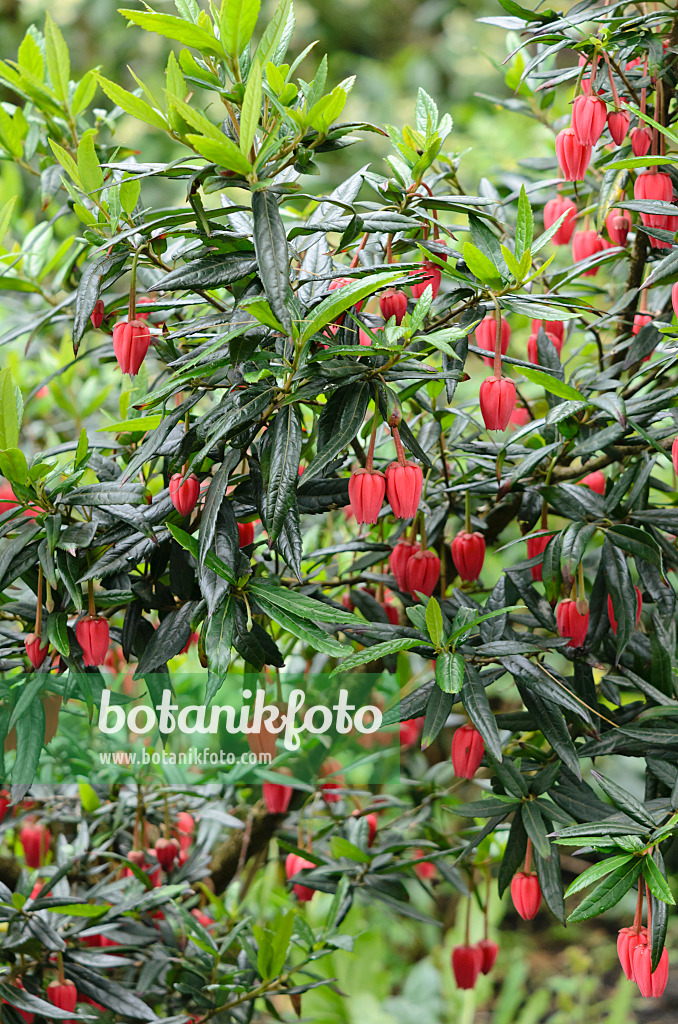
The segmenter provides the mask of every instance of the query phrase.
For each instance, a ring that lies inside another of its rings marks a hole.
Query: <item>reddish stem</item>
[[[643,880],[640,878],[638,888],[638,894],[635,914],[633,926],[633,930],[639,934],[642,924],[643,894]]]
[[[378,423],[376,406],[375,408],[369,444],[365,467],[368,472],[372,474],[377,429]]]
[[[398,427],[395,425],[391,426],[392,434],[396,449],[398,463],[402,466],[404,466],[406,462],[406,456],[399,434]]]
[[[532,850],[532,842],[528,837],[527,844],[524,870],[526,874],[530,874],[531,870]]]
[[[494,376],[499,378],[502,377],[501,343],[502,323],[501,309],[497,303],[495,309],[495,321],[496,325],[495,334],[494,372]]]

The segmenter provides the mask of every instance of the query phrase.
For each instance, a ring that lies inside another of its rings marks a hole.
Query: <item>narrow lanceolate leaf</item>
[[[450,693],[444,693],[439,687],[434,687],[429,697],[426,708],[424,724],[421,740],[421,749],[426,750],[439,734],[446,722],[455,699]]]
[[[394,274],[389,268],[385,268],[380,272],[376,272],[368,277],[357,280],[353,283],[334,290],[331,295],[314,308],[310,317],[304,325],[300,338],[303,343],[328,324],[332,322],[348,309],[377,290],[393,284],[402,274]]]
[[[526,832],[532,843],[536,851],[546,860],[550,859],[551,853],[551,849],[544,820],[540,812],[538,805],[533,801],[527,800],[522,803],[521,813]]]
[[[289,260],[286,234],[280,213],[276,194],[264,188],[252,195],[252,210],[254,222],[254,243],[259,269],[259,274],[271,309],[285,327],[291,333],[291,319],[287,304],[291,294],[289,279]]]
[[[436,647],[440,646],[444,638],[443,618],[439,602],[432,596],[427,603],[425,616],[427,629],[430,637],[433,643]]]
[[[443,692],[452,694],[460,692],[463,684],[465,660],[461,654],[449,652],[441,652],[436,659],[435,670],[435,677],[437,685]]]
[[[675,905],[675,899],[665,878],[655,863],[650,855],[644,857],[643,868],[643,873],[649,889],[656,898],[665,904]]]
[[[144,123],[163,130],[169,127],[163,115],[143,99],[134,95],[115,83],[96,73],[96,78],[103,91],[109,99],[123,110]]]
[[[486,747],[491,754],[500,762],[502,761],[502,746],[495,718],[490,707],[482,680],[475,670],[467,663],[462,690],[462,702],[475,728],[481,733]]]
[[[262,88],[262,72],[260,64],[255,60],[252,65],[248,76],[246,89],[241,109],[240,128],[240,138],[239,142],[241,152],[245,157],[250,158],[251,153],[261,113]],[[254,197],[259,193],[254,193]]]
[[[400,638],[376,644],[345,658],[330,675],[336,675],[390,654],[424,645],[424,640],[410,638]]]
[[[270,462],[265,514],[270,543],[274,543],[281,531],[295,492],[298,481],[302,439],[301,426],[297,412],[291,404],[279,411],[269,427],[270,437]]]
[[[226,675],[231,659],[231,650],[234,626],[234,617],[233,600],[228,594],[222,600],[210,618],[205,637],[205,647],[208,663],[208,678],[204,703],[209,704],[221,685]]]
[[[251,39],[258,17],[260,9],[260,0],[223,0],[219,18],[221,42],[228,56],[237,59]]]
[[[621,865],[614,871],[589,894],[568,918],[570,922],[584,920],[601,914],[617,904],[636,882],[641,874],[643,863],[642,858],[633,858],[630,862]]]
[[[534,222],[531,208],[527,194],[524,186],[522,184],[518,204],[518,210],[515,239],[515,253],[518,260],[522,259],[523,253],[530,249],[533,240]]]
[[[283,587],[265,582],[259,579],[248,584],[248,592],[256,598],[262,597],[300,618],[304,618],[310,622],[343,623],[355,626],[361,623],[353,613],[341,608],[336,608],[321,601],[317,601]]]
[[[304,473],[304,483],[318,474],[350,444],[356,436],[365,418],[370,398],[370,385],[366,382],[362,381],[336,390],[329,398],[319,417],[317,454]]]
[[[568,888],[565,894],[568,897],[588,887],[598,880],[630,862],[634,859],[631,855],[621,854],[607,859],[597,864],[592,865],[579,875],[571,884]]]
[[[41,701],[37,699],[32,701],[16,722],[17,742],[16,758],[12,772],[12,785],[29,785],[33,782],[37,769],[41,751],[44,744],[45,732],[45,711]]]
[[[131,22],[148,31],[157,33],[167,38],[175,40],[200,51],[210,53],[220,57],[224,55],[223,45],[216,39],[214,35],[203,28],[172,15],[136,11],[132,10],[120,10],[121,14]]]
[[[259,597],[258,602],[263,612],[276,622],[284,629],[301,640],[315,650],[333,656],[342,656],[346,651],[346,647],[324,632],[318,627],[283,610],[278,606]]]
[[[45,49],[47,68],[54,91],[60,100],[65,101],[68,97],[68,90],[70,74],[70,61],[68,48],[61,32],[48,11],[46,16],[45,27]]]
[[[617,624],[616,640],[617,652],[617,662],[632,636],[635,625],[637,606],[637,597],[629,569],[623,551],[606,538],[603,547],[601,559],[608,591],[611,598],[614,614]]]

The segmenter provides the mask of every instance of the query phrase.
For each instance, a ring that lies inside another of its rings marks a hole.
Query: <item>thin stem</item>
[[[88,582],[88,615],[91,617],[96,617],[96,610],[94,592],[94,582],[91,578]]]
[[[524,870],[527,875],[531,872],[532,850],[532,842],[528,837],[527,844],[525,860],[525,865]]]
[[[494,376],[501,379],[502,373],[501,348],[502,322],[501,308],[496,295],[492,294],[492,298],[495,306],[495,324],[496,322],[495,339],[494,368]]]
[[[139,255],[139,250],[136,250],[134,254],[130,274],[129,316],[129,321],[135,320],[136,316],[136,290],[137,266]]]
[[[465,493],[465,531],[468,535],[472,533],[471,515],[470,498],[470,492],[467,490]]]
[[[425,523],[425,518],[423,512],[419,511],[419,530],[421,541],[421,547],[422,551],[427,551],[427,543]]]
[[[619,109],[620,104],[617,90],[610,62],[609,57],[606,51],[602,51],[607,64],[610,84],[613,97],[614,106],[615,110]]]
[[[43,570],[42,565],[39,565],[38,570],[37,601],[35,624],[34,632],[39,639],[41,637],[42,615],[42,604],[43,582]]]
[[[465,941],[467,946],[471,945],[470,944],[470,931],[471,919],[472,899],[469,897],[467,904],[466,924],[465,931]]]
[[[377,430],[378,424],[378,418],[377,405],[375,401],[375,408],[373,418],[369,444],[365,467],[370,474],[373,470],[373,464]]]
[[[636,933],[639,933],[642,925],[643,895],[644,897],[644,882],[641,877],[638,884],[638,894],[635,914],[633,928]]]
[[[406,458],[404,448],[402,444],[397,426],[394,424],[391,428],[392,434],[396,449],[398,463],[402,466],[404,466],[406,462]]]
[[[62,952],[58,951],[57,954],[57,964],[58,978],[59,984],[64,984],[65,980],[64,969],[63,956]]]

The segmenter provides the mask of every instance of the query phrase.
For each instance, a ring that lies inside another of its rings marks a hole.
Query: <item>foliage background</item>
[[[435,898],[413,880],[412,899],[421,911],[441,919],[441,930],[359,905],[351,910],[346,929],[358,937],[353,955],[339,951],[319,964],[320,973],[337,978],[336,991],[324,987],[305,995],[304,1017],[318,1024],[443,1024],[547,1024],[658,1024],[675,1020],[678,992],[675,967],[661,1011],[638,998],[636,989],[621,977],[614,947],[615,930],[633,915],[632,897],[605,920],[563,928],[549,915],[542,915],[536,925],[523,926],[506,898],[493,909],[494,924],[501,928],[501,951],[496,970],[470,993],[456,991],[449,966],[450,948],[463,940],[462,920],[454,921],[455,902],[444,895]],[[318,39],[317,53],[330,52],[332,81],[355,74],[359,81],[350,98],[346,119],[398,124],[411,118],[417,88],[422,85],[454,120],[454,144],[457,151],[471,150],[464,156],[463,181],[469,194],[476,193],[481,175],[508,176],[526,154],[552,160],[552,141],[540,123],[510,113],[475,94],[510,96],[505,71],[495,61],[507,44],[505,30],[476,21],[480,17],[498,13],[496,4],[440,0],[296,0],[296,50]],[[47,9],[64,32],[72,55],[75,77],[92,66],[127,88],[133,87],[128,64],[152,87],[161,86],[169,41],[129,28],[117,14],[118,0],[4,0],[0,5],[0,25],[5,55],[14,53],[29,23],[42,23]],[[62,430],[76,434],[87,415],[88,394],[93,399],[102,382],[65,376],[51,391],[49,398],[35,398],[24,425],[35,447],[54,443]],[[26,350],[23,338],[2,353],[25,394],[71,357],[70,341],[54,353]],[[321,166],[324,179],[313,182],[318,189],[330,186],[370,158],[377,164],[389,143],[367,134],[362,145]],[[0,204],[27,187],[11,162],[0,165]],[[39,197],[25,193],[18,205],[26,234],[39,219]],[[145,138],[144,159],[168,159],[167,139],[159,132]],[[320,922],[331,897],[319,893],[307,912]],[[489,578],[497,578],[506,555],[488,552]],[[621,782],[642,798],[642,784],[627,775]],[[130,118],[118,134],[134,145]],[[675,949],[678,936],[674,919],[667,944]],[[275,2],[262,3],[262,18],[270,16]],[[249,896],[255,902],[263,895],[255,886]]]

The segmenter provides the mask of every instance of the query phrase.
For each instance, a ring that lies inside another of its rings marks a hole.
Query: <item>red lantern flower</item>
[[[478,579],[483,568],[486,546],[483,534],[479,532],[468,533],[463,529],[453,539],[451,545],[451,552],[454,563],[460,578],[465,581],[473,581]]]
[[[169,486],[169,492],[172,503],[177,511],[183,516],[189,516],[197,504],[200,492],[200,482],[194,473],[185,478],[182,473],[174,473],[170,479]]]
[[[438,582],[440,575],[440,560],[433,551],[419,550],[409,558],[406,568],[406,588],[413,598],[420,592],[430,597]]]
[[[238,522],[238,531],[239,547],[242,548],[248,546],[254,542],[254,522],[246,522],[244,523]]]
[[[635,946],[640,942],[647,943],[647,932],[645,927],[635,928],[627,927],[622,929],[618,933],[617,946],[617,950],[621,966],[627,980],[633,981],[633,973],[632,956]]]
[[[451,748],[451,757],[454,773],[457,778],[473,779],[479,767],[485,752],[484,740],[481,735],[469,722],[457,728],[453,736]]]
[[[537,876],[523,872],[518,872],[513,878],[511,884],[511,896],[515,909],[523,920],[532,920],[537,915],[542,899],[542,893]]]
[[[49,644],[47,640],[43,640],[34,633],[29,633],[26,637],[24,642],[26,653],[33,668],[37,670],[44,662],[48,652]]]
[[[581,95],[574,100],[572,112],[571,126],[577,142],[582,146],[594,146],[604,130],[607,119],[607,108],[605,102],[597,96]]]
[[[611,241],[615,246],[625,247],[631,226],[631,221],[627,214],[617,209],[613,209],[608,214],[606,220],[606,228]]]
[[[360,468],[351,475],[348,488],[350,505],[355,515],[357,523],[376,524],[383,503],[386,491],[386,478],[384,473],[373,469]]]
[[[547,546],[553,535],[551,534],[545,534],[535,537],[529,537],[527,540],[527,557],[531,559],[543,554]],[[541,563],[531,566],[531,574],[534,581],[541,581],[543,565]]]
[[[388,289],[382,293],[379,299],[379,303],[380,311],[385,321],[389,321],[393,317],[395,317],[396,324],[400,325],[407,311],[407,295],[401,290]]]
[[[441,270],[439,266],[430,260],[426,259],[422,261],[421,268],[410,271],[409,276],[414,277],[424,274],[425,275],[421,281],[412,283],[411,288],[412,294],[415,299],[419,299],[427,287],[431,286],[433,299],[435,299],[439,291],[441,280]]]
[[[32,823],[27,823],[19,830],[19,835],[27,865],[31,868],[37,868],[41,866],[49,848],[50,840],[50,834],[47,828],[43,825]]]
[[[557,346],[559,353],[564,342],[565,325],[563,321],[545,321],[538,319],[533,319],[531,330],[535,336],[542,327],[546,333],[555,336],[558,342]]]
[[[188,850],[190,847],[195,828],[195,823],[191,814],[183,811],[177,815],[177,821],[176,825],[179,844],[182,851]]]
[[[543,214],[544,226],[547,231],[565,213],[565,218],[551,239],[554,245],[564,245],[568,244],[574,231],[577,211],[576,204],[571,200],[560,196],[550,200],[545,204]]]
[[[617,634],[617,622],[614,614],[614,610],[611,595],[608,595],[607,604],[608,616],[612,630],[615,635]],[[642,612],[642,595],[640,589],[635,585],[636,601],[636,607],[637,605],[635,625],[637,628]]]
[[[78,998],[78,994],[77,989],[74,983],[67,979],[60,981],[55,980],[49,983],[47,987],[47,997],[51,1003],[60,1009],[69,1012],[74,1012]]]
[[[572,239],[572,259],[576,263],[587,259],[604,250],[602,240],[595,230],[577,231]],[[583,272],[583,276],[595,276],[599,268],[595,266]]]
[[[91,322],[94,328],[97,329],[101,326],[105,315],[105,306],[103,300],[99,298],[96,302],[90,317]]]
[[[491,971],[496,961],[499,950],[498,944],[492,940],[488,939],[482,939],[477,943],[477,947],[481,952],[483,959],[481,967],[481,971],[485,976]]]
[[[600,495],[604,495],[606,483],[604,474],[600,471],[595,471],[578,480],[578,484],[588,486],[591,490]]]
[[[616,110],[610,112],[607,116],[607,123],[611,138],[617,146],[621,146],[628,132],[630,121],[630,114],[625,110]]]
[[[659,998],[663,995],[668,980],[669,960],[667,950],[664,946],[656,971],[652,972],[651,965],[652,955],[651,946],[648,942],[644,943],[639,942],[634,948],[632,954],[632,963],[633,977],[637,984],[643,997]]]
[[[399,740],[400,746],[407,749],[411,747],[418,741],[420,733],[420,727],[419,720],[415,719],[409,719],[401,722],[399,732]]]
[[[527,345],[527,353],[528,361],[534,364],[539,364],[538,343],[538,334],[534,333],[529,337]],[[546,337],[560,355],[562,347],[562,343],[555,334],[545,330]]]
[[[414,865],[414,872],[421,881],[426,881],[430,880],[436,875],[437,869],[435,863],[428,861],[421,861]],[[413,854],[415,858],[420,858],[424,856],[424,850],[418,848],[413,850]]]
[[[672,446],[672,459],[674,470],[678,475],[678,437],[673,440]]]
[[[262,787],[263,797],[268,814],[286,814],[293,794],[293,787],[284,784],[265,782]]]
[[[159,838],[155,845],[155,852],[159,863],[164,870],[168,872],[171,871],[180,850],[180,844],[174,839]]]
[[[480,386],[480,409],[486,428],[493,431],[505,431],[516,403],[516,391],[514,382],[508,378],[500,378],[493,375],[485,379]]]
[[[496,346],[497,323],[495,316],[486,316],[478,325],[475,330],[475,339],[477,346],[485,350],[494,354]],[[501,337],[500,346],[502,355],[506,354],[510,340],[511,332],[510,326],[506,318],[501,317]],[[484,362],[491,366],[493,363],[493,358],[483,357]]]
[[[417,545],[406,540],[401,540],[394,547],[389,557],[389,567],[395,578],[398,588],[402,592],[407,592],[407,564],[412,555],[421,548]]]
[[[649,314],[638,313],[634,315],[632,331],[632,335],[637,335],[644,326],[652,322],[653,316]]]
[[[151,338],[148,326],[140,320],[118,322],[113,331],[113,347],[116,358],[123,373],[134,377],[138,372],[144,360],[149,348]]]
[[[650,149],[652,141],[652,136],[650,132],[646,127],[636,126],[631,131],[630,136],[633,154],[637,157],[646,156]]]
[[[564,178],[571,181],[579,181],[583,180],[591,158],[591,145],[579,142],[572,127],[561,131],[556,137],[555,144],[557,158]]]
[[[420,466],[407,459],[404,463],[392,462],[387,466],[385,475],[386,481],[386,495],[395,518],[407,519],[413,517],[417,512],[423,486],[423,474]]]
[[[454,947],[451,960],[456,984],[459,989],[467,990],[474,988],[483,965],[483,952],[476,946],[464,945]]]
[[[108,619],[98,616],[88,616],[79,620],[76,625],[76,638],[83,652],[83,662],[85,666],[98,666],[104,664],[110,641],[110,633]]]
[[[557,606],[556,613],[557,629],[560,636],[568,639],[568,646],[574,648],[581,648],[585,643],[589,621],[589,611],[582,615],[577,608],[577,602],[572,599],[565,599]]]
[[[311,869],[315,867],[314,863],[296,854],[290,853],[287,857],[285,863],[286,876],[288,880],[304,869]],[[299,883],[295,883],[292,890],[300,902],[306,902],[311,900],[315,894],[315,890]]]

